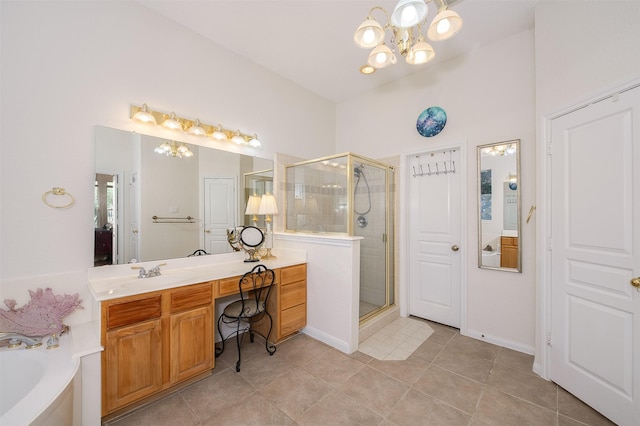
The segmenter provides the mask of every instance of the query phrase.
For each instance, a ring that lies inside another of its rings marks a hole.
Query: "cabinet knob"
[[[640,288],[640,277],[637,277],[630,280],[631,285],[637,288]]]
[[[451,250],[455,252],[459,251],[459,246],[457,245],[453,245],[451,248]]]

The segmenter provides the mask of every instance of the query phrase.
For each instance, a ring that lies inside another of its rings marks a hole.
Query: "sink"
[[[170,273],[148,278],[133,278],[125,281],[120,284],[119,288],[126,288],[143,287],[152,286],[155,288],[169,285],[190,279],[193,275],[180,273],[174,274]]]

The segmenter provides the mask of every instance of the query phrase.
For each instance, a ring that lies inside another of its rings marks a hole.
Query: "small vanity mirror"
[[[228,230],[227,231],[227,239],[229,244],[233,249],[235,251],[243,250],[250,256],[243,262],[255,262],[259,261],[258,252],[265,240],[265,236],[261,230],[254,226],[246,226],[242,227],[238,227]]]
[[[479,268],[507,270],[514,272],[521,272],[521,256],[520,225],[521,221],[520,184],[520,140],[512,140],[491,144],[478,146],[478,214]]]

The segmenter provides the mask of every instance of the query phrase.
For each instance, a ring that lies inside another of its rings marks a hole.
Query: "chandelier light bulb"
[[[399,0],[391,15],[391,22],[395,27],[404,28],[412,27],[423,21],[426,17],[428,12],[428,8],[424,0]]]
[[[451,25],[448,19],[446,18],[439,21],[436,27],[437,29],[438,34],[443,34],[447,33],[450,29]]]
[[[401,22],[405,23],[414,22],[416,21],[417,17],[417,12],[415,8],[416,7],[411,6],[403,9],[401,15]]]
[[[371,44],[375,39],[375,32],[370,28],[368,28],[364,31],[363,36],[363,41],[367,44]]]

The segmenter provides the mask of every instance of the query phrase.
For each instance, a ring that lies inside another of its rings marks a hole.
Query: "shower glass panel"
[[[392,207],[394,202],[393,167],[357,155],[348,153],[299,163],[286,167],[286,184],[285,229],[289,232],[316,233],[334,233],[363,237],[360,244],[360,321],[366,320],[394,304],[393,267],[393,222]]]

